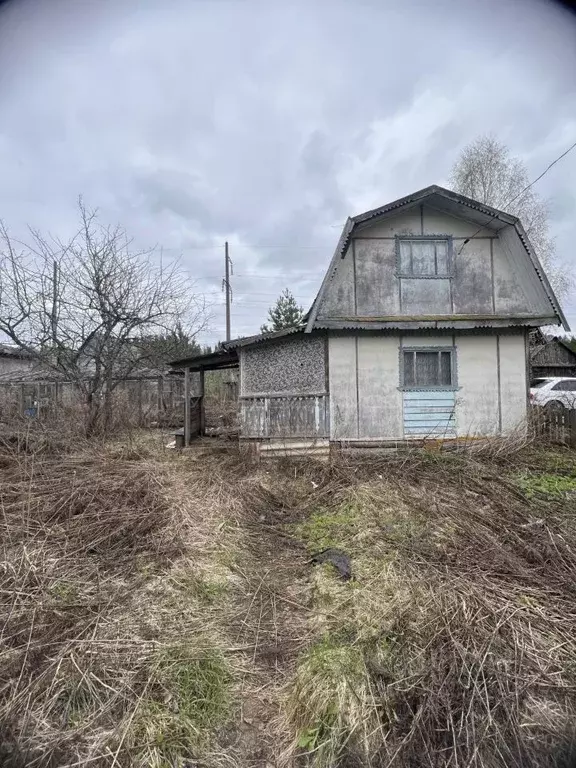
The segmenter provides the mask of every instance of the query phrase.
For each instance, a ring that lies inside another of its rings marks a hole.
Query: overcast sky
[[[234,263],[232,335],[256,333],[276,295],[287,285],[306,308],[318,287],[346,217],[390,201],[432,183],[443,184],[460,149],[480,133],[492,132],[526,162],[532,179],[576,139],[576,18],[554,3],[541,0],[306,0],[13,0],[0,5],[0,215],[14,232],[28,223],[64,236],[72,231],[78,194],[108,221],[122,223],[140,246],[161,244],[169,256],[182,255],[184,265],[213,306],[212,328],[200,340],[208,343],[225,337],[221,287],[224,241],[228,238]],[[576,272],[576,150],[547,174],[536,189],[550,200],[558,253]],[[576,298],[565,302],[570,322],[576,330]]]

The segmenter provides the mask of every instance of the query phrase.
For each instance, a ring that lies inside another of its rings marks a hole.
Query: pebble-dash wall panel
[[[322,393],[326,390],[325,349],[325,339],[321,337],[306,337],[285,340],[274,344],[264,344],[242,350],[241,367],[242,395],[295,393],[299,394]]]

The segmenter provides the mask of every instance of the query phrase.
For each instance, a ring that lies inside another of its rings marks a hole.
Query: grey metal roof
[[[556,318],[552,317],[487,315],[415,316],[397,315],[399,316],[349,317],[322,318],[314,323],[314,329],[335,330],[395,330],[446,329],[498,328],[505,327],[537,327],[550,324]]]
[[[359,228],[376,218],[403,208],[415,206],[425,200],[434,203],[434,197],[443,210],[457,214],[465,206],[468,210],[467,218],[480,227],[498,230],[497,222],[501,222],[502,226],[510,225],[514,227],[533,265],[556,315],[566,330],[570,330],[569,325],[538,258],[519,219],[514,216],[437,185],[432,185],[385,205],[368,211],[347,219],[328,269],[310,310],[305,316],[307,333],[311,332],[313,327],[326,327],[317,323],[317,313],[327,285],[336,269],[339,259],[344,257],[352,234]]]

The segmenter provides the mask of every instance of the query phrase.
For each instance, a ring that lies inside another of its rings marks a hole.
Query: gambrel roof
[[[318,312],[324,296],[340,260],[345,258],[352,237],[371,225],[377,220],[395,216],[417,206],[425,204],[437,210],[469,222],[480,230],[489,229],[498,232],[511,227],[525,255],[525,269],[533,270],[538,277],[542,302],[552,310],[546,317],[550,319],[554,317],[568,331],[568,323],[539,260],[519,219],[513,215],[503,212],[437,185],[432,185],[388,204],[347,219],[323,282],[310,310],[305,317],[307,333],[316,328],[337,327],[332,324],[318,321]],[[369,322],[379,321],[381,325],[398,324],[402,319],[402,315],[394,317],[365,318]],[[515,319],[521,324],[530,324],[530,316],[515,315]],[[484,325],[490,322],[490,318],[477,316],[479,325]],[[354,318],[354,327],[358,327],[361,318]],[[458,317],[459,322],[463,322],[466,318]],[[442,319],[444,325],[447,321],[445,315]],[[505,317],[501,315],[501,323],[505,322]],[[495,313],[492,317],[496,319],[500,317]],[[435,318],[427,318],[432,322],[436,322]],[[465,243],[474,238],[473,234]],[[349,321],[353,318],[342,318]],[[469,322],[475,322],[473,317]]]

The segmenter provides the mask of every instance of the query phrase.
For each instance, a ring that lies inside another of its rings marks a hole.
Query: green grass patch
[[[50,595],[57,601],[66,604],[71,604],[76,602],[80,596],[80,590],[77,584],[64,580],[59,580],[51,583],[49,590]]]
[[[132,728],[132,742],[139,751],[142,764],[156,768],[170,765],[179,765],[181,760],[195,758],[209,746],[216,729],[225,722],[231,712],[231,692],[232,676],[222,653],[214,649],[201,651],[185,645],[168,648],[159,658],[154,669],[153,678]]]
[[[296,731],[296,748],[307,753],[308,764],[318,768],[326,768],[335,764],[351,750],[362,754],[364,758],[369,759],[373,738],[379,730],[376,702],[361,646],[346,640],[345,636],[336,634],[325,636],[301,656],[292,689],[287,704],[287,713]]]
[[[527,498],[546,498],[550,499],[561,498],[572,492],[576,492],[576,476],[547,473],[524,473],[516,478],[516,481],[525,494]]]
[[[358,531],[358,523],[359,511],[355,503],[347,502],[332,510],[328,509],[322,509],[312,513],[308,519],[295,527],[296,534],[304,543],[309,552],[316,552],[331,547],[345,547]]]

